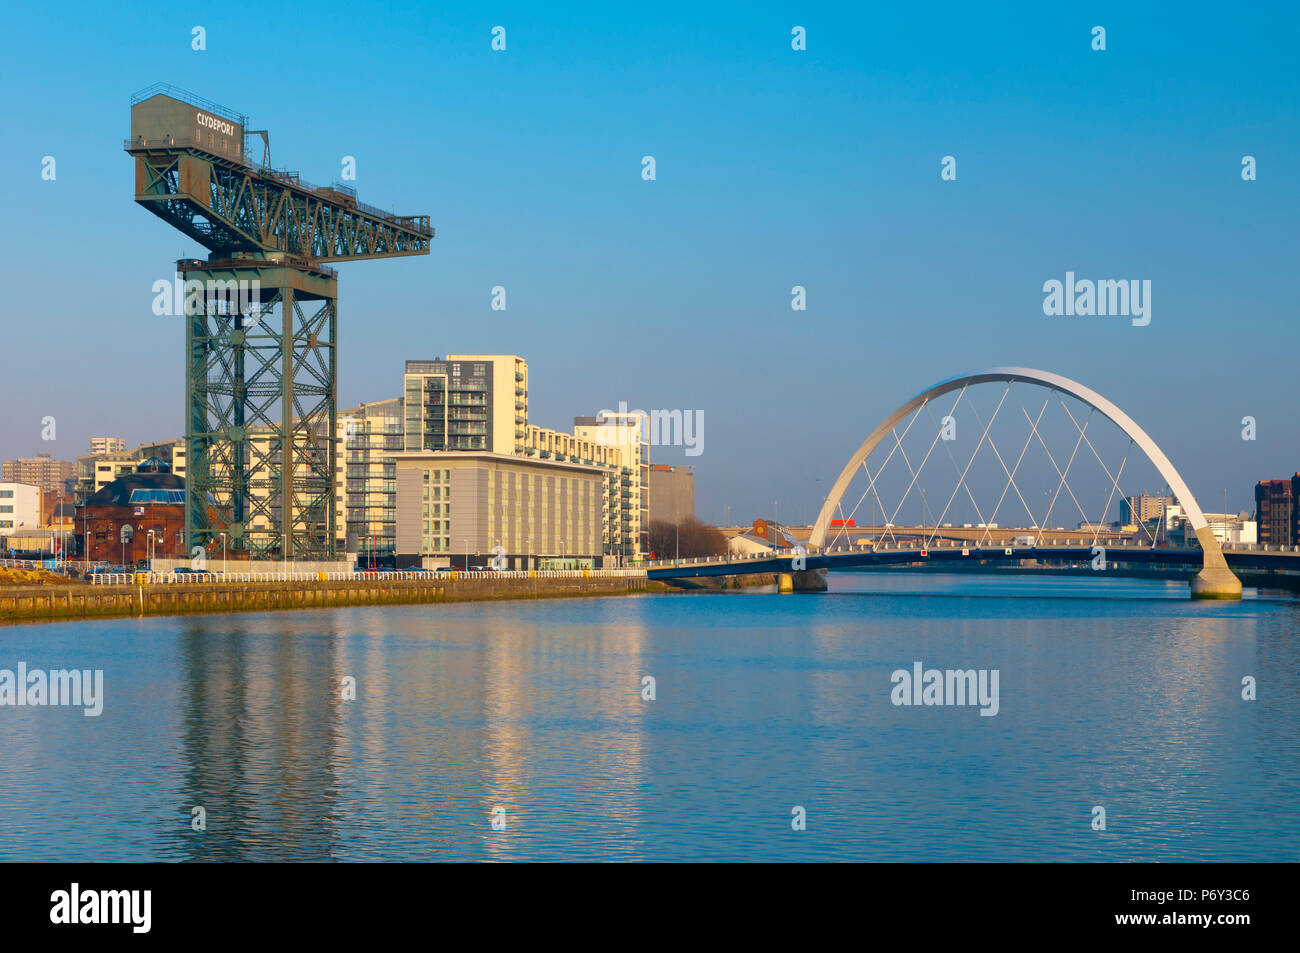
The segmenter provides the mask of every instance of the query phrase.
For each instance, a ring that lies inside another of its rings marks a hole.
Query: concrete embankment
[[[776,573],[702,577],[690,577],[662,580],[667,590],[682,592],[703,591],[727,591],[776,585],[777,580]]]
[[[663,583],[636,576],[608,578],[491,578],[420,580],[398,579],[386,580],[381,577],[333,581],[232,583],[87,585],[81,584],[0,587],[0,623],[108,617],[141,616],[371,605],[615,595],[668,590]]]

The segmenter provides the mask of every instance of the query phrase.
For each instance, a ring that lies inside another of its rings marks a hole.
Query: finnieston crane
[[[338,184],[323,189],[270,166],[268,132],[248,129],[248,117],[161,83],[131,98],[131,137],[123,146],[135,161],[135,201],[209,250],[208,260],[187,259],[176,262],[186,290],[186,545],[209,552],[226,544],[235,555],[331,560],[335,555],[337,273],[324,263],[428,254],[434,232],[427,215],[400,216],[357,202],[354,190]],[[261,164],[248,160],[247,137],[259,134],[265,146]]]

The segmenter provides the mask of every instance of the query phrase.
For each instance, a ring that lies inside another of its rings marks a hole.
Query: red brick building
[[[133,471],[112,481],[90,496],[76,514],[76,531],[85,535],[83,551],[90,560],[130,566],[149,557],[183,557],[189,555],[185,545],[185,480],[171,472],[169,464],[150,456]]]

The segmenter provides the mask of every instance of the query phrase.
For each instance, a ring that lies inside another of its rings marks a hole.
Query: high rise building
[[[407,361],[404,379],[404,451],[468,450],[510,454],[521,452],[527,422],[528,372],[526,360],[513,355],[450,355],[442,359],[427,361]]]
[[[1297,479],[1290,480],[1270,480],[1260,481],[1255,488],[1257,534],[1259,543],[1267,545],[1292,545],[1296,540],[1295,530],[1296,519],[1294,501],[1294,491],[1298,488]]]
[[[126,449],[126,441],[118,437],[99,437],[91,436],[89,443],[89,451],[91,456],[122,452]]]
[[[61,494],[65,492],[65,482],[76,475],[74,462],[53,459],[49,453],[38,453],[35,457],[6,461],[0,464],[0,482],[9,482],[33,486],[45,493]]]
[[[646,415],[638,412],[622,413],[604,412],[596,417],[574,417],[574,436],[617,450],[619,454],[617,486],[610,484],[609,553],[622,560],[635,560],[649,550],[648,472],[649,466],[648,421]]]
[[[540,459],[580,463],[603,471],[602,506],[602,551],[614,564],[624,564],[637,558],[644,549],[643,534],[649,522],[645,519],[644,462],[649,452],[643,440],[643,416],[614,414],[603,417],[575,417],[573,434],[533,425],[526,425],[522,454]]]
[[[1120,523],[1134,525],[1143,524],[1152,519],[1158,519],[1165,514],[1166,507],[1173,505],[1175,501],[1172,496],[1157,496],[1144,493],[1121,499],[1120,504]]]
[[[337,525],[346,528],[346,550],[384,562],[394,553],[404,565],[414,558],[440,564],[459,553],[457,566],[491,554],[494,545],[506,547],[512,564],[538,565],[577,560],[582,564],[625,565],[638,559],[648,543],[648,451],[645,414],[628,413],[575,418],[573,434],[528,424],[528,363],[516,355],[448,355],[442,359],[405,362],[402,396],[340,413],[340,447],[335,499]],[[588,495],[593,484],[599,488],[594,546],[588,542]],[[500,458],[534,458],[539,467]]]
[[[396,553],[396,462],[389,454],[403,449],[404,419],[402,397],[363,404],[338,413],[337,426],[335,520],[340,552],[357,553],[360,564],[376,558],[387,559]]]

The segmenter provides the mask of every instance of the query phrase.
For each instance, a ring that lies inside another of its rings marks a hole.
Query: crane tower
[[[131,97],[131,138],[123,144],[135,164],[135,201],[210,251],[207,259],[181,259],[175,268],[186,328],[186,547],[220,551],[225,545],[234,556],[330,560],[336,555],[336,377],[337,273],[325,263],[427,254],[434,232],[427,215],[400,216],[357,202],[355,191],[345,186],[316,187],[270,165],[268,133],[248,129],[247,117],[172,87],[158,84]],[[247,141],[259,134],[265,146],[260,164],[249,160]]]

